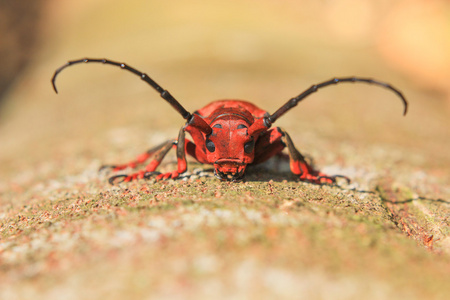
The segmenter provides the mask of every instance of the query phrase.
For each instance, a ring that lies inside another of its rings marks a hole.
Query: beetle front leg
[[[337,178],[342,178],[349,182],[350,182],[350,179],[342,175],[329,176],[319,171],[313,169],[311,165],[307,163],[304,157],[296,148],[287,132],[280,128],[277,128],[282,135],[281,139],[288,149],[290,162],[290,169],[294,174],[299,176],[300,180],[308,181],[314,183],[324,183],[331,184],[335,183]]]
[[[157,151],[152,151],[151,155],[154,154],[154,159],[147,165],[145,169],[128,175],[119,175],[111,177],[108,181],[113,185],[117,179],[122,178],[122,182],[127,182],[138,179],[149,178],[155,174],[155,170],[160,164],[163,159],[174,145],[177,145],[177,161],[178,167],[176,171],[159,174],[156,177],[157,182],[162,179],[176,178],[187,170],[187,164],[185,156],[186,151],[185,148],[185,138],[184,127],[182,127],[179,133],[178,140],[171,140],[164,143],[159,146],[154,148]]]
[[[124,164],[114,165],[104,165],[100,167],[100,171],[104,169],[111,168],[113,172],[120,171],[129,168],[135,168],[139,165],[145,163],[151,156],[155,156],[155,159],[152,160],[149,165],[153,165],[159,161],[160,162],[164,157],[164,156],[176,142],[176,140],[172,139],[152,148],[138,156],[135,160]],[[154,167],[156,168],[159,163]]]
[[[146,167],[145,170],[141,170],[137,172],[127,175],[123,175],[123,174],[110,177],[108,182],[111,184],[115,184],[117,179],[122,178],[121,182],[128,182],[136,179],[140,179],[154,175],[156,169],[172,147],[178,142],[174,139],[165,142],[151,149],[145,153],[139,156],[137,160],[133,161],[130,163],[117,166],[112,170],[120,170],[124,169],[128,167],[135,167],[136,164],[145,162],[150,156],[155,156]],[[142,160],[138,159],[142,157]]]
[[[173,179],[179,177],[179,175],[185,172],[186,172],[187,168],[186,156],[185,141],[185,127],[181,127],[178,137],[177,144],[177,148],[176,152],[177,158],[177,170],[175,171],[164,173],[157,176],[156,175],[156,180],[167,179],[171,178]],[[148,170],[149,172],[153,172],[155,170]]]

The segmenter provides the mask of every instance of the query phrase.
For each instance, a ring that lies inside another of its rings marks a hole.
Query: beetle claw
[[[347,177],[343,175],[335,175],[331,176],[317,176],[317,179],[320,184],[322,181],[322,179],[325,179],[325,183],[336,184],[337,180],[337,178],[341,178],[345,180],[348,183],[346,184],[350,184],[351,180]],[[331,181],[332,182],[327,182],[327,181]]]
[[[108,181],[111,185],[114,185],[118,183],[121,183],[125,181],[127,177],[130,177],[127,175],[122,174],[120,175],[116,175],[109,178]],[[118,178],[122,179],[120,181],[116,182],[116,179],[120,179]]]

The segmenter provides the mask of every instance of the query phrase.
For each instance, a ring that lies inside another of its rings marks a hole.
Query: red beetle
[[[55,81],[58,74],[65,68],[74,64],[83,63],[101,63],[117,66],[135,74],[150,85],[186,120],[186,124],[182,127],[177,138],[165,142],[160,145],[149,150],[130,163],[105,167],[111,167],[115,172],[129,167],[134,168],[154,156],[145,169],[128,175],[115,175],[108,180],[112,185],[119,178],[126,182],[137,179],[148,178],[156,174],[156,180],[172,178],[176,178],[187,170],[186,153],[190,155],[201,163],[214,165],[215,175],[222,180],[236,181],[243,178],[247,165],[261,163],[278,154],[287,146],[290,159],[290,170],[301,180],[316,183],[335,183],[337,178],[349,179],[341,175],[328,176],[312,168],[294,145],[289,135],[281,127],[270,128],[277,119],[309,95],[326,86],[346,82],[362,82],[377,85],[389,89],[397,94],[403,102],[405,115],[407,111],[407,101],[400,91],[386,83],[365,78],[352,77],[344,78],[335,78],[312,86],[280,107],[275,113],[271,114],[246,101],[232,100],[223,100],[215,101],[192,113],[188,112],[169,92],[165,90],[147,75],[125,64],[105,59],[95,59],[86,58],[78,60],[70,61],[56,70],[52,79],[53,89],[57,92]],[[165,156],[172,147],[176,148],[178,167],[176,171],[161,174],[155,171]],[[193,141],[185,140],[185,131],[190,134]]]

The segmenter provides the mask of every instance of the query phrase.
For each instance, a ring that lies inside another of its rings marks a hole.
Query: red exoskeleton
[[[247,166],[261,163],[278,154],[287,146],[290,162],[290,169],[300,180],[315,183],[335,183],[337,178],[343,178],[349,181],[347,177],[340,175],[329,176],[313,168],[296,148],[288,134],[279,127],[271,128],[272,124],[281,116],[294,107],[302,100],[319,89],[330,85],[347,82],[360,82],[377,85],[389,89],[398,95],[404,104],[404,115],[407,111],[407,101],[400,91],[389,84],[371,79],[358,77],[336,78],[311,86],[299,95],[289,100],[274,113],[270,114],[266,111],[249,102],[237,100],[221,100],[215,101],[192,113],[188,112],[168,91],[164,89],[147,75],[125,64],[105,59],[97,59],[85,58],[68,62],[56,70],[52,78],[53,89],[57,92],[55,81],[58,74],[66,67],[80,63],[99,63],[112,65],[131,72],[138,76],[152,87],[186,120],[186,124],[181,128],[177,139],[168,140],[160,145],[149,150],[141,155],[135,160],[125,164],[109,166],[115,171],[136,167],[154,157],[143,170],[127,175],[117,175],[110,178],[109,182],[113,184],[120,178],[123,182],[156,176],[156,180],[176,178],[187,170],[186,153],[201,163],[213,165],[216,176],[222,180],[236,181],[242,179]],[[165,156],[171,148],[176,148],[177,163],[177,170],[161,174],[155,171]],[[191,135],[192,141],[185,138],[186,131]]]

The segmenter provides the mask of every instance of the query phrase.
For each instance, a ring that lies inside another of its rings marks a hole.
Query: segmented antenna
[[[58,74],[64,69],[72,65],[80,63],[98,63],[107,64],[120,67],[120,68],[131,72],[140,77],[144,81],[154,88],[158,92],[162,98],[168,102],[175,110],[179,112],[184,119],[189,120],[192,116],[168,91],[164,89],[146,74],[139,71],[131,67],[124,63],[121,63],[106,59],[100,59],[84,58],[82,59],[70,61],[65,64],[57,69],[56,70],[51,80],[54,89],[57,94],[58,92],[55,82]]]
[[[401,99],[404,105],[404,110],[403,115],[406,115],[408,103],[403,95],[400,91],[389,84],[384,82],[382,82],[367,78],[351,77],[346,78],[336,78],[317,84],[313,85],[309,88],[296,97],[291,99],[277,110],[276,112],[269,116],[266,119],[270,125],[275,122],[278,118],[284,114],[289,110],[297,105],[301,101],[305,98],[319,89],[330,85],[347,82],[360,82],[377,85],[388,89],[392,91],[398,95]]]

